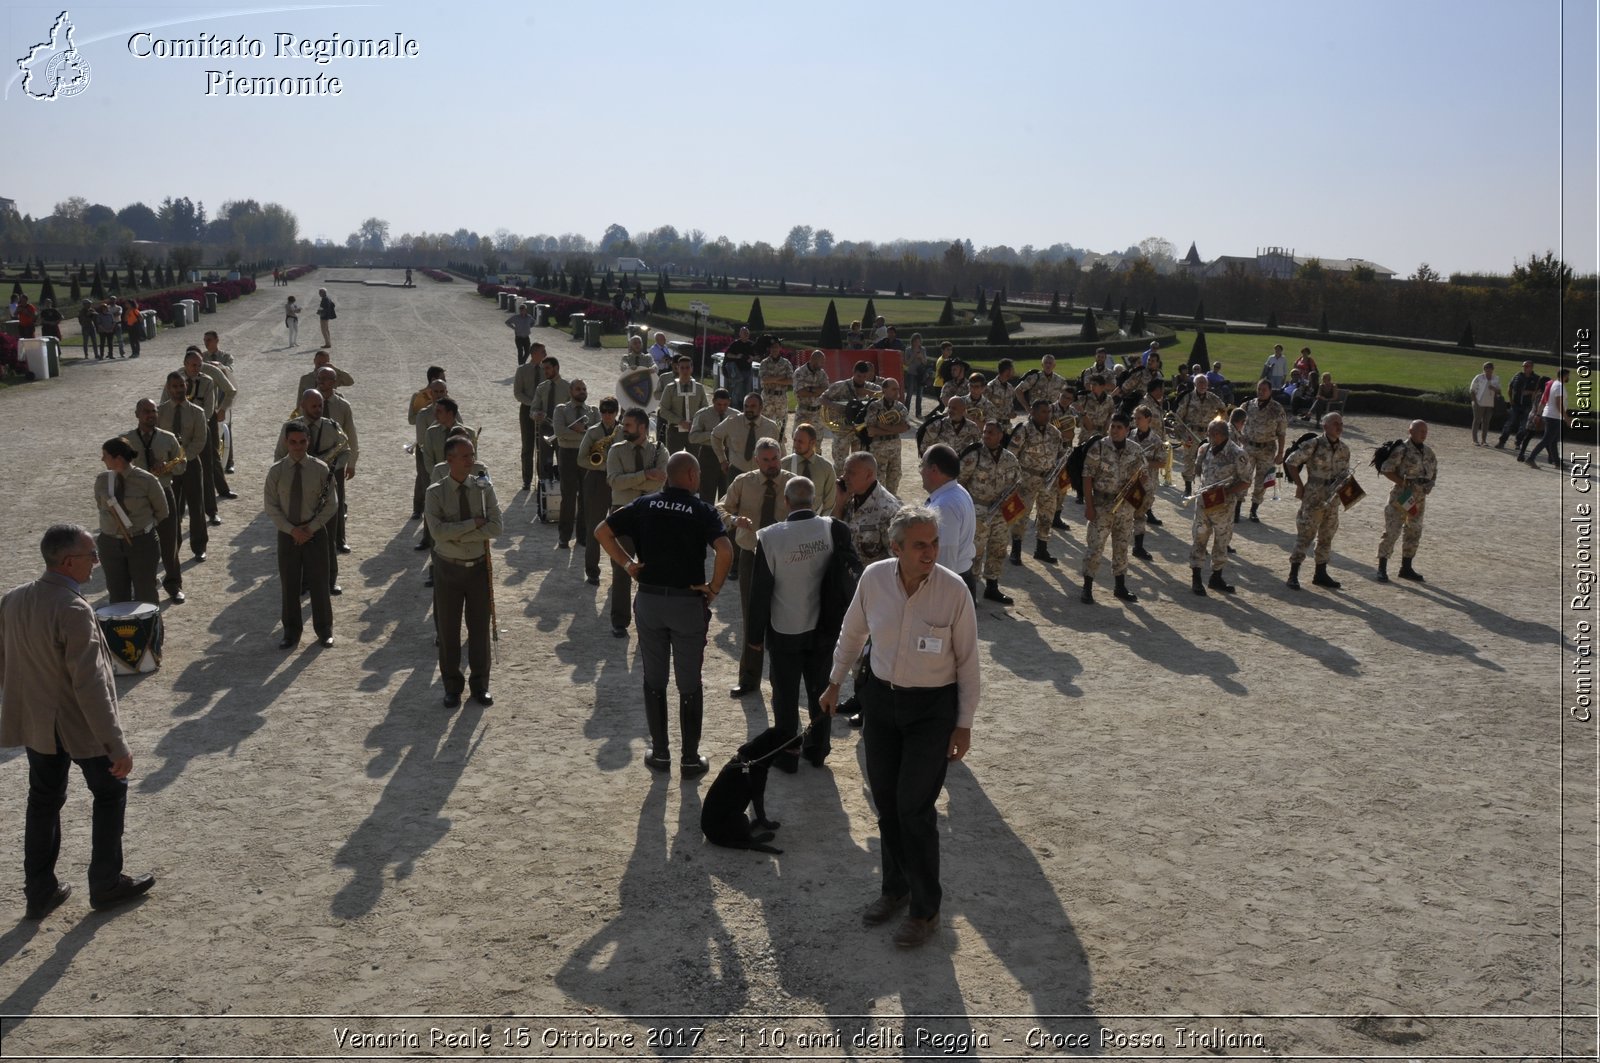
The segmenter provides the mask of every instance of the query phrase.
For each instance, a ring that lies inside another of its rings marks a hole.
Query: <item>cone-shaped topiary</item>
[[[904,298],[905,294],[903,282],[897,281],[897,284],[895,292],[896,297]]]
[[[1194,320],[1199,321],[1204,321],[1206,316],[1205,313],[1204,303],[1202,299],[1197,305],[1194,314]]]
[[[977,302],[976,313],[980,315],[987,315],[988,311],[988,304],[986,300],[984,292],[980,289]]]
[[[1458,342],[1458,346],[1465,348],[1471,348],[1475,347],[1475,340],[1472,325],[1469,319]]]
[[[878,316],[873,299],[869,297],[861,318],[863,330],[869,333],[874,327]]]
[[[668,309],[665,291],[657,288],[652,303],[652,313],[665,313]]]
[[[843,338],[835,302],[830,299],[822,326],[819,341],[821,348],[829,350],[837,350],[843,348]]]
[[[780,281],[778,287],[779,294],[787,294],[786,278],[780,276]]]
[[[938,325],[947,327],[954,325],[955,321],[953,303],[951,299],[947,297],[938,320]]]
[[[40,306],[47,300],[54,302],[56,296],[53,285],[49,277],[47,273],[43,277],[40,294]]]
[[[1009,343],[1009,336],[1003,314],[1000,310],[999,300],[995,301],[991,313],[990,326],[987,338],[987,342],[992,345],[1003,345]]]
[[[766,327],[759,297],[753,299],[746,323],[752,333],[761,333]]]
[[[1128,321],[1127,304],[1126,299],[1123,299],[1120,304],[1118,316],[1118,324],[1119,328],[1124,329],[1127,327]]]
[[[1144,336],[1147,330],[1145,315],[1142,306],[1135,313],[1130,331],[1132,335],[1139,336]]]
[[[1197,331],[1189,356],[1191,364],[1197,364],[1209,369],[1210,363],[1207,342],[1205,333],[1203,329]]]
[[[1329,326],[1326,311],[1324,310],[1321,315],[1319,327],[1319,333],[1326,334],[1329,332]]]
[[[1266,324],[1266,326],[1269,330],[1275,330],[1279,327],[1277,315],[1275,310],[1270,310]]]
[[[1080,340],[1087,342],[1094,342],[1100,338],[1093,308],[1086,308],[1082,327],[1080,333]]]
[[[1049,312],[1053,314],[1058,314],[1061,312],[1060,295],[1059,290],[1052,291],[1052,300],[1050,305]]]
[[[70,299],[74,304],[82,302],[82,292],[80,283],[77,277],[73,276],[70,283]]]

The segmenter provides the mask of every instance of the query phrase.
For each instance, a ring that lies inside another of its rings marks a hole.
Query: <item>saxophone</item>
[[[614,442],[620,425],[620,421],[618,426],[614,426],[608,434],[598,437],[590,446],[583,457],[588,468],[595,470],[603,468],[605,464],[607,452]]]

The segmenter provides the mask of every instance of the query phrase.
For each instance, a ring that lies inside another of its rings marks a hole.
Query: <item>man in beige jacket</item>
[[[87,529],[65,523],[48,528],[39,546],[48,569],[41,578],[11,590],[0,604],[0,747],[26,746],[29,766],[29,795],[26,809],[24,859],[26,916],[37,921],[66,901],[72,890],[54,874],[61,841],[60,810],[66,801],[70,766],[77,763],[93,796],[91,861],[88,870],[91,907],[104,910],[143,895],[155,884],[153,875],[123,875],[122,839],[128,777],[134,762],[120,726],[110,652],[82,586],[90,580],[97,558],[94,542]]]

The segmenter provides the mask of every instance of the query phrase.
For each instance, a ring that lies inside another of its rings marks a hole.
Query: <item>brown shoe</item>
[[[936,915],[925,919],[912,916],[907,916],[895,933],[893,939],[895,946],[908,949],[921,946],[937,934],[939,927],[939,919]]]
[[[862,912],[862,922],[864,926],[876,926],[885,923],[909,903],[909,894],[896,896],[883,894]]]

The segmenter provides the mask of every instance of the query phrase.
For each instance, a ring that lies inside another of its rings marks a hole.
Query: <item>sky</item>
[[[663,225],[779,245],[794,224],[830,229],[838,240],[969,239],[975,246],[1056,244],[1116,252],[1154,235],[1209,258],[1274,245],[1325,258],[1364,257],[1407,276],[1424,260],[1440,271],[1509,272],[1514,262],[1553,249],[1583,273],[1597,270],[1596,6],[1593,0],[1320,0],[1290,4],[1260,0],[972,3],[809,0],[803,4],[653,0],[320,4],[72,3],[67,9],[90,80],[78,94],[40,101],[25,94],[17,61],[47,37],[63,7],[8,0],[1,18],[8,75],[0,110],[7,141],[40,148],[0,170],[0,194],[37,217],[71,194],[114,207],[184,195],[214,208],[229,198],[279,202],[297,214],[303,236],[341,241],[369,215],[388,220],[392,233],[507,229],[520,234],[578,232],[596,241],[612,222],[638,232]],[[279,33],[304,38],[408,39],[415,56],[329,60],[275,56]],[[227,71],[240,78],[340,78],[340,95],[256,97],[225,93]],[[135,55],[204,34],[260,41],[263,57]]]

